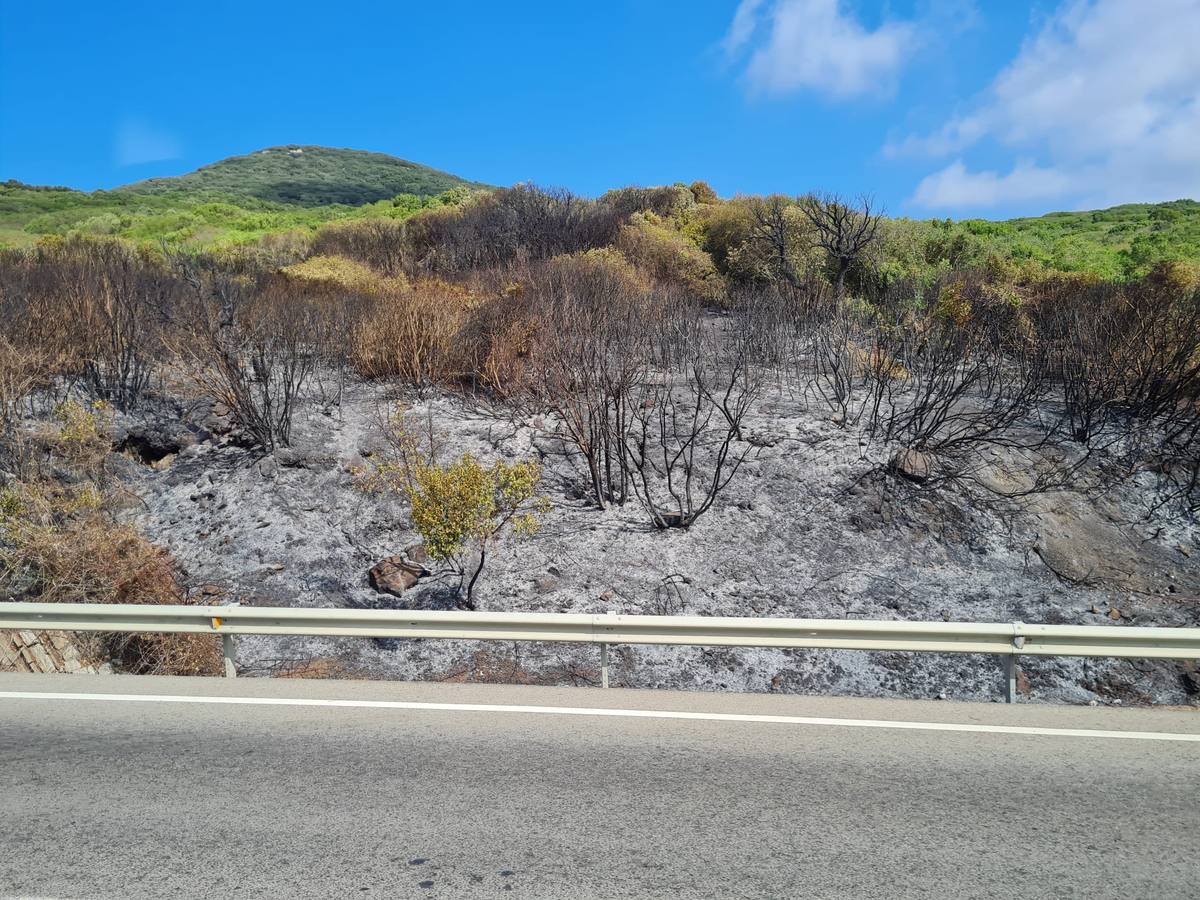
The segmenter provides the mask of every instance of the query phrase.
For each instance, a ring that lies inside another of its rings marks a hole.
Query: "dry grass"
[[[364,673],[351,667],[343,661],[333,658],[322,657],[313,659],[292,659],[275,661],[267,669],[271,677],[297,679],[346,679],[367,677]]]
[[[385,291],[376,297],[361,321],[355,325],[351,342],[351,363],[362,376],[375,379],[396,378],[418,384],[450,381],[464,374],[465,356],[455,341],[473,311],[480,301],[468,288],[437,279],[425,279],[406,289]]]
[[[361,263],[339,256],[313,256],[301,262],[290,265],[279,270],[284,277],[300,284],[337,289],[372,296],[388,291],[401,290],[408,285],[403,275],[385,277]]]
[[[0,556],[0,581],[25,598],[42,602],[92,603],[175,604],[187,602],[171,557],[131,528],[111,522],[103,511],[104,500],[93,484],[76,487],[41,486],[22,484],[8,487],[0,498],[0,520],[5,546]],[[90,662],[116,661],[122,670],[142,674],[219,674],[222,668],[219,640],[206,635],[176,634],[94,634],[79,642]]]
[[[13,481],[0,490],[0,584],[7,595],[40,602],[75,603],[177,604],[187,602],[173,559],[131,527],[114,522],[109,512],[115,500],[104,488],[103,463],[110,445],[103,405],[90,410],[76,403],[65,403],[58,410],[59,427],[44,443],[74,475],[74,481],[42,480]],[[205,635],[134,635],[98,634],[80,642],[92,662],[115,660],[125,671],[165,674],[218,674],[222,668],[219,642]]]
[[[876,347],[866,350],[852,343],[847,343],[847,349],[853,373],[857,376],[873,376],[888,380],[899,381],[910,377],[909,371],[882,348]]]

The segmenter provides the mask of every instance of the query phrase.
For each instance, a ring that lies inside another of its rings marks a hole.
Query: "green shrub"
[[[723,297],[725,288],[724,281],[718,272],[711,256],[654,214],[647,212],[634,214],[628,223],[620,228],[617,246],[626,257],[652,276],[657,281],[679,287],[692,297],[706,303],[719,303]]]
[[[414,527],[421,535],[430,558],[449,565],[458,578],[460,604],[468,609],[475,609],[474,588],[486,562],[488,552],[506,531],[519,536],[535,533],[539,526],[538,514],[548,511],[548,501],[537,496],[541,475],[539,466],[533,461],[511,464],[499,461],[487,469],[467,453],[457,461],[444,465],[434,463],[414,465],[409,492]]]

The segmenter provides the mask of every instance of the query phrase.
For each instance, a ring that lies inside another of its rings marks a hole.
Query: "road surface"
[[[0,675],[0,897],[74,898],[389,897],[845,897],[1196,898],[1200,887],[1200,711],[990,705],[629,691],[387,683]]]

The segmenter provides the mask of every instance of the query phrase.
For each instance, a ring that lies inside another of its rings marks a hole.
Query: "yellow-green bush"
[[[378,295],[387,290],[394,290],[406,286],[402,275],[384,277],[364,264],[339,256],[313,256],[301,262],[284,267],[280,272],[286,277],[301,283],[329,287],[366,295]]]
[[[697,204],[710,204],[719,202],[719,197],[711,186],[706,182],[702,180],[698,180],[691,183],[689,189]]]
[[[553,290],[568,289],[577,284],[585,284],[597,289],[602,286],[632,294],[645,294],[652,287],[644,273],[634,266],[624,253],[617,249],[605,248],[560,255],[549,259],[535,276],[536,284]]]
[[[700,225],[703,237],[703,247],[711,256],[719,272],[734,282],[758,283],[779,281],[787,268],[798,277],[819,270],[823,262],[822,253],[816,246],[812,226],[792,199],[784,197],[737,197],[732,200],[701,207]],[[779,213],[783,228],[783,259],[772,235],[763,225],[761,219],[775,212]]]
[[[419,463],[412,467],[409,494],[413,524],[422,537],[430,557],[449,566],[458,575],[460,586],[460,604],[474,610],[474,588],[492,546],[506,530],[518,536],[535,533],[539,526],[538,515],[548,510],[548,501],[537,496],[541,475],[539,465],[532,461],[511,464],[499,461],[487,468],[468,454],[449,464]]]
[[[943,286],[939,292],[935,308],[935,314],[938,318],[952,323],[960,328],[966,326],[971,317],[972,307],[970,300],[965,296],[964,287],[960,282]]]
[[[647,212],[634,214],[620,230],[617,245],[625,256],[660,282],[680,287],[695,299],[708,303],[719,302],[724,294],[724,283],[711,257],[693,242],[655,214]]]

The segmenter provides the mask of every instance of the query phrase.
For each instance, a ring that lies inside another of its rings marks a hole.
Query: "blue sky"
[[[640,0],[521,2],[273,2],[35,3],[0,0],[0,178],[95,189],[186,171],[221,158],[283,143],[319,144],[387,152],[495,185],[530,180],[595,195],[613,186],[706,179],[722,194],[823,190],[872,194],[894,215],[995,217],[1200,195],[1200,0]]]

